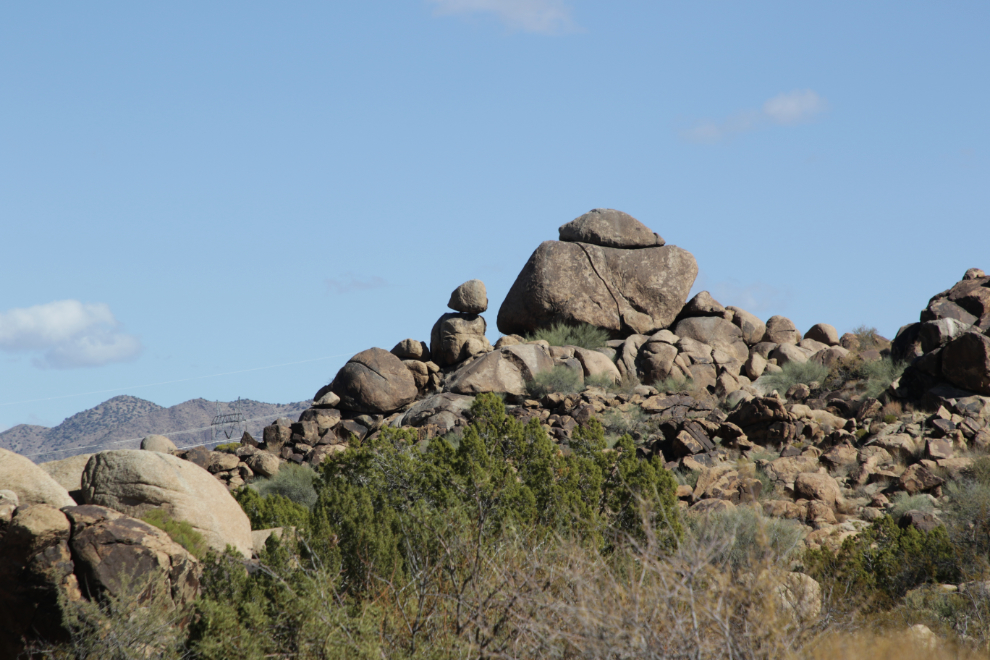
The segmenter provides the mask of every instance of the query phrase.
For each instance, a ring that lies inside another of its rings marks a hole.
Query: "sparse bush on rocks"
[[[199,559],[203,558],[210,549],[200,533],[195,530],[188,522],[173,519],[164,509],[158,508],[149,511],[140,519],[167,533],[171,539],[180,545],[191,554]]]
[[[570,325],[563,323],[555,323],[548,328],[541,328],[527,335],[526,339],[530,341],[537,340],[545,340],[552,346],[576,346],[592,350],[603,347],[610,337],[607,331],[593,325],[585,323]]]
[[[888,356],[876,361],[863,363],[859,370],[861,377],[866,380],[864,394],[868,397],[877,397],[887,389],[904,371],[907,365],[903,363],[896,362]]]
[[[317,502],[317,495],[314,485],[318,475],[311,467],[286,462],[273,477],[256,480],[249,486],[254,489],[263,497],[275,494],[286,498],[297,504],[310,508]]]
[[[796,384],[803,384],[808,385],[816,382],[820,384],[824,382],[829,373],[828,368],[810,361],[805,363],[789,362],[783,366],[780,372],[763,376],[761,380],[767,390],[776,390],[782,395],[792,386]]]
[[[688,377],[683,377],[671,376],[654,383],[654,387],[660,392],[669,394],[686,393],[694,391],[696,387],[694,381]]]
[[[571,393],[579,391],[583,388],[581,375],[567,366],[558,365],[549,370],[538,373],[532,380],[527,382],[528,393],[535,398],[539,399],[548,394],[555,393]]]

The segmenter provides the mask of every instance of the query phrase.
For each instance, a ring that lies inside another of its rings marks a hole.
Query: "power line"
[[[23,456],[30,457],[53,454],[69,451],[99,448],[126,443],[140,441],[146,436],[138,437],[86,446],[70,447],[31,454],[20,454]],[[202,427],[166,432],[168,436],[180,435],[211,430],[213,425]],[[245,422],[257,421],[271,419],[271,414],[259,417],[242,420]],[[182,449],[200,445],[191,445]]]
[[[204,379],[245,373],[287,366],[316,362],[355,354],[351,352],[312,359],[241,370],[174,380],[148,384],[77,393],[37,399],[0,403],[0,407],[68,398],[93,394],[99,394],[137,389]]]

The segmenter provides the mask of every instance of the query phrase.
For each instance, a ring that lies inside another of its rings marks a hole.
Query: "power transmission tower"
[[[216,415],[211,424],[213,442],[218,442],[222,434],[228,441],[235,435],[243,435],[247,430],[246,419],[240,408],[240,396],[237,401],[228,405],[233,407],[233,412],[221,413],[220,402],[216,401]]]

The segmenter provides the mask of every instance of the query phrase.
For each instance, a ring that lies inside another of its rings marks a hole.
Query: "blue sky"
[[[6,3],[0,6],[0,279],[0,430],[19,423],[54,424],[115,394],[133,394],[167,406],[196,397],[287,402],[309,398],[355,352],[413,337],[426,340],[453,287],[479,277],[490,291],[489,338],[496,340],[496,310],[530,253],[562,224],[595,207],[621,208],[696,256],[701,273],[695,288],[760,315],[787,314],[802,330],[825,321],[844,331],[865,323],[889,336],[971,267],[990,269],[989,3],[594,2],[577,0],[409,0],[400,2]]]

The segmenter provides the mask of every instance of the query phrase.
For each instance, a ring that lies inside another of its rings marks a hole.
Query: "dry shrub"
[[[961,660],[987,658],[986,654],[963,648],[934,639],[929,638],[912,630],[904,630],[880,635],[875,633],[847,634],[828,635],[796,657],[816,660],[938,660],[951,658]]]
[[[891,401],[883,406],[881,410],[881,417],[886,417],[890,415],[900,418],[904,413],[904,409],[902,403],[898,401]]]

